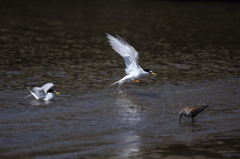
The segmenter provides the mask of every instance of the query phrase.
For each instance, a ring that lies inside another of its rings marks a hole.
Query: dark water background
[[[240,152],[240,46],[240,2],[216,1],[212,2],[200,1],[195,2],[187,1],[77,1],[72,0],[64,1],[32,1],[28,0],[16,1],[0,1],[0,78],[0,158],[7,158],[106,158],[240,158]],[[123,77],[125,68],[123,60],[109,45],[106,38],[105,32],[112,34],[116,33],[136,48],[140,55],[140,63],[142,67],[153,70],[158,76],[146,76],[141,83],[125,83],[122,87],[123,94],[118,94],[115,87],[107,87],[112,83]],[[40,86],[51,81],[55,84],[54,89],[61,93],[54,102],[36,101],[33,97],[24,99],[28,92],[26,87]],[[185,106],[198,105],[206,104],[210,106],[192,122],[190,118],[183,117],[180,124],[178,111]]]

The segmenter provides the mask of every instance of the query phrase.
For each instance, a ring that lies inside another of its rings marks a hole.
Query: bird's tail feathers
[[[23,98],[27,98],[31,96],[32,96],[31,91],[27,86],[28,91],[29,89],[30,94]]]
[[[110,86],[117,84],[118,84],[118,90],[125,81],[125,79],[122,79],[118,81],[111,84]]]
[[[27,98],[33,95],[31,94],[30,94],[25,97],[23,98]]]
[[[115,82],[109,85],[111,86],[117,84],[119,84],[119,81]]]

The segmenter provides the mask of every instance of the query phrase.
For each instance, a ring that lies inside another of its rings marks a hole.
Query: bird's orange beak
[[[59,92],[55,92],[55,94],[60,95],[60,93]]]

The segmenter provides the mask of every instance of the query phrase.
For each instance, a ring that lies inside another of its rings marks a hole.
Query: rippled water
[[[240,141],[239,131],[240,109],[240,47],[239,43],[240,9],[239,3],[216,2],[156,1],[58,1],[42,2],[25,0],[20,2],[16,1],[1,2],[0,9],[0,50],[1,54],[0,87],[0,158],[149,158],[240,158]],[[144,68],[153,70],[157,75],[144,77],[140,83],[125,83],[121,88],[124,93],[118,94],[116,87],[109,87],[110,84],[118,80],[124,76],[124,63],[121,57],[111,49],[107,41],[106,32],[112,34],[116,33],[136,48],[140,55],[140,64]],[[61,93],[54,102],[37,101],[32,97],[23,99],[29,93],[26,87],[40,86],[49,82],[55,83],[54,89]],[[181,123],[178,122],[180,109],[186,106],[208,104],[208,108],[195,118],[196,122],[192,123],[190,118],[183,117]]]

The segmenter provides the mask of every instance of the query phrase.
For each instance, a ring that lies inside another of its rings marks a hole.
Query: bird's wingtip
[[[105,33],[107,37],[108,38],[113,36],[109,35],[111,34]]]

